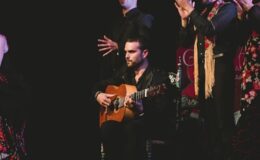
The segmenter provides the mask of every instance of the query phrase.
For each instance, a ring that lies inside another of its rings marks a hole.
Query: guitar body
[[[122,105],[124,98],[125,97],[134,93],[138,91],[137,90],[136,87],[132,85],[122,84],[120,86],[110,85],[107,86],[105,92],[106,93],[110,94],[114,94],[116,95],[111,98],[112,101],[111,106],[106,108],[105,107],[101,107],[100,109],[100,113],[99,118],[100,126],[106,121],[111,120],[115,121],[120,122],[125,118],[133,118],[135,115],[134,111],[133,111],[126,106],[124,106]],[[117,100],[121,101],[115,104],[121,103],[121,105],[117,105],[120,107],[116,107],[118,106],[114,104]]]

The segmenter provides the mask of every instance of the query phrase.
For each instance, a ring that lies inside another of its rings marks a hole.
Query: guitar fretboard
[[[149,88],[139,91],[136,92],[131,95],[130,97],[135,101],[139,100],[148,96],[147,92],[148,93],[149,92]]]

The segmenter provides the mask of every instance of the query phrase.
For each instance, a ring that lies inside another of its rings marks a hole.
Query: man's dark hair
[[[149,40],[143,37],[138,36],[135,36],[127,38],[126,42],[139,42],[140,44],[140,49],[143,50],[151,48],[150,47]]]

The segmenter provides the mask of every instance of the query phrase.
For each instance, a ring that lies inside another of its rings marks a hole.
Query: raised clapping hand
[[[178,11],[181,18],[181,19],[186,20],[194,9],[195,4],[196,3],[191,1],[191,0],[176,0],[174,3]]]
[[[106,36],[104,34],[103,39],[98,39],[98,46],[99,50],[97,50],[103,54],[103,56],[109,55],[107,54],[114,52],[112,51],[118,50],[118,44],[110,39]]]
[[[237,0],[232,0],[236,3],[237,13],[237,17],[241,20],[243,16],[244,12],[244,11],[241,5]]]
[[[252,0],[237,0],[237,1],[241,6],[243,9],[243,10],[248,11],[255,5],[253,4]]]

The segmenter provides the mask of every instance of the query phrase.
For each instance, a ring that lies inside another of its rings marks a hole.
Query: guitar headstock
[[[155,96],[156,95],[165,93],[166,88],[167,90],[166,84],[162,83],[164,84],[161,84],[149,87],[148,90],[147,94],[150,96]]]

